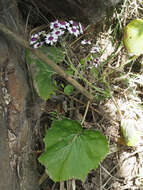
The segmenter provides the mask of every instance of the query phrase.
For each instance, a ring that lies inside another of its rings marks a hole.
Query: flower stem
[[[106,92],[103,90],[95,86],[89,82],[86,78],[82,76],[83,75],[79,73],[81,72],[79,72],[71,61],[68,55],[67,49],[65,47],[65,51],[67,56],[68,61],[65,60],[65,61],[69,66],[70,64],[71,69],[77,73],[79,75],[80,79],[82,79],[85,83],[96,91],[102,94],[106,95]]]

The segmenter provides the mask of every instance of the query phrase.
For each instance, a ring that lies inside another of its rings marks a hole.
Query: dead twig
[[[90,105],[90,101],[89,100],[86,106],[86,109],[82,120],[81,125],[84,123],[88,110]]]

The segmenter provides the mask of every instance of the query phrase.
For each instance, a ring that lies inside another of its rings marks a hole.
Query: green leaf
[[[64,61],[65,57],[65,52],[61,49],[63,48],[58,48],[53,46],[49,47],[44,46],[38,49],[41,50],[43,54],[47,55],[47,57],[56,63],[62,63],[60,62]],[[30,50],[26,50],[26,57],[27,61],[29,64],[34,63],[36,62],[34,61],[40,61],[40,59],[35,56]]]
[[[124,44],[130,54],[139,56],[137,55],[143,54],[143,19],[138,19],[131,21],[125,28],[125,29],[123,37]]]
[[[37,67],[39,70],[36,75],[35,78],[36,83],[38,88],[38,93],[41,98],[45,100],[48,100],[51,96],[51,95],[55,94],[55,90],[57,89],[55,82],[52,78],[52,77],[55,73],[51,67],[47,64],[46,64],[43,62],[37,59],[36,61],[35,59],[35,63]]]
[[[36,67],[35,72],[33,77],[36,83],[36,90],[37,90],[40,97],[45,100],[49,99],[52,94],[56,94],[55,93],[56,88],[57,90],[56,83],[52,78],[52,77],[56,72],[47,64],[43,62],[38,58],[34,55],[28,50],[27,52],[26,50],[26,58],[29,64],[34,63]],[[55,56],[55,60],[59,61],[63,59],[60,57],[58,57],[58,53],[56,53]],[[44,53],[48,51],[47,47],[42,47],[44,48],[39,48],[43,50],[43,54]]]
[[[39,60],[36,60],[35,63],[40,72],[47,72],[47,74],[51,76],[55,74],[56,72],[47,64],[46,64],[43,62]]]
[[[65,118],[61,120],[57,120],[52,123],[52,127],[48,130],[47,129],[46,135],[44,139],[45,145],[45,151],[39,158],[40,163],[44,165],[49,176],[55,181],[60,181],[72,179],[74,178],[84,180],[88,173],[92,169],[96,169],[100,161],[102,161],[108,152],[108,144],[106,138],[99,131],[91,130],[84,130],[79,122],[69,119]]]
[[[39,71],[35,78],[37,84],[39,95],[42,99],[46,100],[49,99],[52,94],[55,94],[55,91],[57,88],[54,82],[54,80],[53,82],[51,78],[51,74],[50,72],[42,71],[41,69],[40,73]]]
[[[86,62],[86,59],[82,58],[81,57],[80,62],[83,66]]]
[[[75,72],[73,69],[69,68],[66,70],[65,71],[66,73],[70,75],[74,76],[74,72]]]
[[[64,93],[67,95],[71,95],[74,89],[74,86],[71,85],[67,85],[64,89]]]
[[[44,47],[40,48],[43,53],[47,55],[49,59],[50,59],[56,63],[60,63],[64,60],[65,56],[65,52],[61,49],[63,48],[58,48],[54,46],[47,47],[43,46]]]

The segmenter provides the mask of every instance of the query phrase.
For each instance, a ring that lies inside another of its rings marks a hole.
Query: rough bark
[[[12,41],[9,37],[4,35],[0,32],[0,169],[1,173],[0,182],[0,189],[5,190],[39,190],[38,181],[38,177],[36,169],[36,162],[33,149],[33,145],[34,125],[36,121],[37,117],[34,111],[32,111],[34,106],[32,96],[30,84],[25,61],[25,50],[18,45],[17,43]],[[15,32],[22,34],[22,29],[16,6],[16,2],[11,0],[0,0],[0,22],[11,28]],[[30,101],[32,105],[28,105]]]
[[[23,0],[23,3],[19,2],[19,7],[20,7],[23,14],[26,19],[28,18],[28,22],[35,26],[39,26],[43,24],[47,24],[52,19],[71,19],[79,21],[86,24],[93,23],[91,24],[96,24],[103,19],[106,14],[110,12],[111,13],[113,9],[113,7],[117,5],[118,3],[124,1],[122,0],[59,0],[39,0]],[[23,4],[25,7],[25,9],[23,9]]]

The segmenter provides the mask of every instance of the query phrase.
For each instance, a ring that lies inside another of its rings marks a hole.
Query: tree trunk
[[[1,173],[0,180],[0,190],[39,190],[38,181],[38,177],[36,167],[36,160],[34,154],[34,149],[33,145],[34,139],[34,129],[36,121],[38,117],[35,111],[32,111],[34,106],[36,106],[32,97],[31,88],[25,60],[25,50],[22,48],[8,37],[1,33],[0,34],[0,169]],[[4,24],[10,28],[17,33],[22,34],[21,20],[19,18],[15,0],[0,0],[0,22]],[[29,102],[31,103],[29,106]]]

